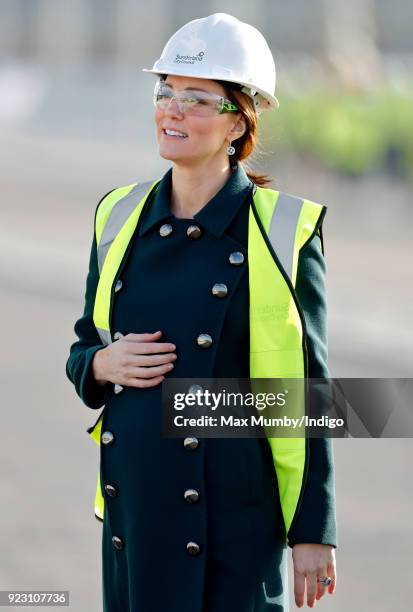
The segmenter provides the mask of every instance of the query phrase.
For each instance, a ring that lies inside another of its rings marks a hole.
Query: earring
[[[227,152],[229,155],[233,155],[235,153],[235,149],[232,145],[231,147],[231,140],[230,143],[228,147],[227,148]]]

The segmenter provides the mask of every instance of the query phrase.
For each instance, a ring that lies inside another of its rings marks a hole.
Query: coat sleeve
[[[93,321],[93,314],[95,298],[99,277],[99,272],[97,258],[97,249],[95,231],[93,237],[89,260],[89,268],[86,281],[85,300],[83,314],[76,322],[74,326],[74,331],[78,339],[71,345],[66,365],[66,374],[70,381],[74,384],[76,392],[83,402],[89,407],[93,409],[99,408],[103,405],[106,392],[111,382],[103,386],[96,384],[91,367],[95,353],[105,347],[100,338]],[[112,190],[99,201],[95,212],[95,216],[100,203]]]
[[[309,448],[309,461],[307,478],[303,495],[296,519],[291,526],[288,536],[288,545],[292,547],[297,543],[321,543],[337,547],[337,538],[333,442],[331,438],[308,438]],[[297,274],[296,289],[298,298],[303,310],[307,329],[307,337],[309,378],[329,378],[327,339],[327,312],[325,279],[326,271],[322,231],[320,226],[319,230],[300,253]]]

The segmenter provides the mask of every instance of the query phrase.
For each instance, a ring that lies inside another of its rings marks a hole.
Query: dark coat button
[[[160,227],[159,232],[160,236],[162,237],[166,237],[172,233],[173,229],[172,225],[170,224],[164,224]]]
[[[119,537],[117,536],[113,536],[112,538],[112,542],[115,548],[119,550],[121,550],[124,548],[124,544],[123,540]]]
[[[202,235],[202,231],[200,227],[196,225],[190,225],[187,229],[187,236],[193,239],[197,239]]]
[[[115,289],[114,287],[115,292],[117,292],[121,290],[123,285],[123,283],[121,279],[118,279],[115,285]]]
[[[198,555],[200,552],[200,546],[195,542],[190,541],[190,542],[187,543],[186,548],[188,553],[192,556]]]
[[[120,384],[115,384],[114,387],[114,393],[116,394],[120,394],[123,390],[123,386],[119,385]]]
[[[239,266],[240,265],[244,262],[244,257],[243,253],[238,251],[239,252],[234,252],[230,254],[229,258],[229,262],[233,265]]]
[[[124,335],[120,332],[118,331],[114,333],[113,337],[115,341],[120,339]]]
[[[204,390],[204,389],[201,385],[197,384],[193,384],[189,387],[188,392],[188,393],[192,394],[196,394],[199,390],[202,394]]]
[[[118,493],[117,489],[115,486],[108,484],[104,486],[104,488],[107,494],[111,497],[117,497]]]
[[[199,444],[199,442],[197,438],[195,437],[186,437],[184,440],[183,445],[184,443],[184,448],[188,450],[193,450],[197,448]]]
[[[197,502],[199,498],[199,494],[197,490],[193,489],[189,489],[184,492],[184,498],[187,502],[192,503],[193,503]]]
[[[197,343],[200,347],[205,348],[209,348],[212,344],[212,338],[209,334],[205,333],[201,333],[197,338]]]
[[[213,296],[221,298],[227,296],[228,292],[228,290],[227,286],[223,283],[217,283],[213,285],[212,290],[212,294]]]
[[[101,440],[104,445],[111,445],[114,441],[114,436],[112,432],[110,431],[104,431],[101,436]]]

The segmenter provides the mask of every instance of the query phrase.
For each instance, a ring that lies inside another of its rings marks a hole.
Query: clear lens
[[[156,107],[162,110],[166,110],[173,97],[177,102],[181,112],[195,116],[210,116],[215,114],[222,109],[223,98],[214,94],[209,94],[197,91],[187,90],[179,92],[175,92],[169,87],[163,85],[162,83],[158,82],[155,87],[153,100]]]

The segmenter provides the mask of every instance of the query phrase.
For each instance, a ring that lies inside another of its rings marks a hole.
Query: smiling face
[[[226,113],[205,117],[185,115],[181,114],[176,100],[172,100],[165,111],[155,108],[155,115],[156,133],[161,157],[185,165],[192,165],[221,157],[224,163],[228,160],[227,148],[229,143],[242,135],[245,129],[245,123],[240,113]],[[192,89],[202,89],[226,97],[225,89],[214,80],[191,77],[168,75],[165,82],[175,90]],[[187,134],[186,138],[167,136],[164,132],[165,128],[172,129]]]

